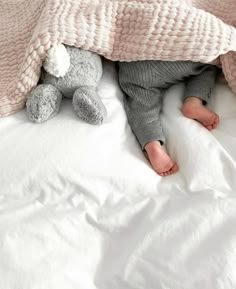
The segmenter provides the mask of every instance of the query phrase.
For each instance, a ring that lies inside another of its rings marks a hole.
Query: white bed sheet
[[[210,106],[220,115],[221,121],[219,127],[211,133],[194,121],[183,117],[180,111],[183,88],[181,84],[171,88],[165,97],[162,117],[167,139],[167,148],[181,169],[177,174],[162,179],[151,168],[141,151],[129,127],[123,107],[123,95],[119,89],[115,67],[108,61],[104,61],[104,74],[99,90],[108,111],[108,117],[102,126],[91,126],[79,120],[74,114],[69,100],[64,100],[60,113],[56,117],[41,125],[32,124],[27,120],[25,110],[0,121],[0,289],[236,289],[236,283],[236,119],[236,98],[225,84],[217,84]]]

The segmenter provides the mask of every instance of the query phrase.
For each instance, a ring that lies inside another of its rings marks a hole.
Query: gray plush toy
[[[59,110],[62,98],[65,97],[72,98],[73,106],[74,110],[79,117],[88,123],[93,124],[101,124],[106,115],[106,110],[97,92],[97,87],[102,75],[102,64],[100,56],[94,53],[77,48],[60,44],[61,45],[54,46],[49,50],[46,58],[43,64],[40,83],[37,87],[33,89],[27,100],[26,106],[28,117],[32,122],[41,123],[51,118],[57,114]]]

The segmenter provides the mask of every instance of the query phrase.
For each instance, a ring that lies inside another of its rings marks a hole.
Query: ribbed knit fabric
[[[230,51],[236,51],[236,30],[233,26],[236,22],[236,0],[230,0],[101,0],[1,0],[0,5],[0,115],[5,116],[17,111],[24,106],[28,93],[36,85],[39,78],[41,65],[51,45],[59,43],[76,46],[96,52],[112,60],[122,60],[126,61],[150,59],[171,60],[189,60],[207,63],[215,60],[218,56],[224,55],[220,58],[225,75],[232,88],[236,91],[236,60],[235,53],[226,53]],[[200,9],[204,8],[210,14]]]
[[[188,61],[178,61],[174,62],[166,61],[139,61],[135,62],[119,62],[119,78],[120,84],[126,95],[126,100],[125,105],[128,118],[130,125],[140,144],[143,150],[147,143],[157,140],[163,143],[165,142],[165,138],[162,127],[160,117],[160,113],[162,105],[162,97],[167,88],[174,84],[184,80],[186,81],[186,88],[184,98],[191,96],[195,96],[202,99],[206,104],[208,100],[215,83],[217,68],[212,65],[207,65],[200,63],[196,63]]]

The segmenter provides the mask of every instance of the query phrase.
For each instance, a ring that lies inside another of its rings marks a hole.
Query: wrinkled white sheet
[[[142,153],[129,127],[123,107],[123,96],[118,86],[114,65],[105,61],[103,79],[100,86],[100,93],[109,113],[105,123],[99,127],[86,124],[78,119],[74,114],[69,100],[64,101],[59,115],[44,124],[38,125],[29,122],[24,111],[0,121],[0,289],[236,289],[236,102],[236,98],[226,85],[218,84],[210,105],[220,116],[221,122],[218,128],[211,133],[194,121],[183,117],[180,111],[183,87],[181,84],[170,88],[164,100],[163,121],[168,140],[167,148],[180,167],[180,172],[169,177],[161,178],[153,171]]]

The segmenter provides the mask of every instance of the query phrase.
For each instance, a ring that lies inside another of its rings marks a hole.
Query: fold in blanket
[[[188,60],[206,62],[220,60],[225,76],[232,88],[236,93],[236,57],[234,51],[236,51],[236,31],[234,27],[236,19],[236,5],[235,0],[122,0],[9,0],[0,2],[0,116],[6,116],[24,108],[27,95],[37,83],[39,78],[41,65],[49,48],[56,43],[64,43],[68,45],[72,45],[93,51],[109,59],[125,61],[150,59],[171,60]]]

